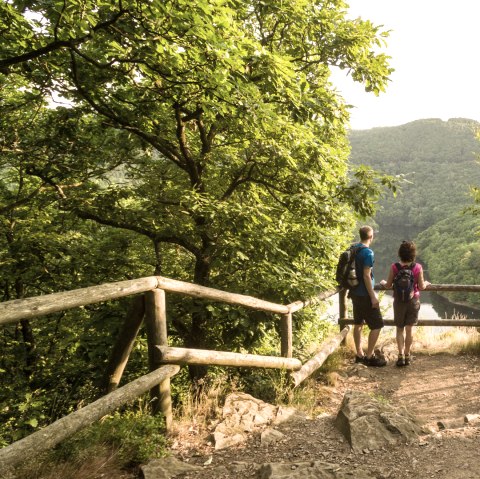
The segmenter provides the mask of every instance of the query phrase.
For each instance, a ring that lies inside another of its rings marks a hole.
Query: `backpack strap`
[[[408,266],[403,266],[398,262],[396,262],[395,265],[397,269],[397,272],[403,268],[412,270],[415,268],[416,264],[417,263],[413,262]]]

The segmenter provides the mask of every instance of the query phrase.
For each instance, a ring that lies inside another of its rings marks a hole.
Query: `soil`
[[[215,451],[207,431],[190,430],[178,431],[172,443],[171,453],[179,459],[203,467],[200,471],[181,476],[193,479],[233,479],[254,478],[260,464],[275,462],[290,462],[295,469],[295,462],[316,461],[321,460],[338,466],[339,470],[355,477],[355,471],[361,469],[367,471],[372,478],[381,479],[431,478],[472,479],[480,477],[480,423],[464,423],[465,415],[480,414],[480,357],[442,353],[430,355],[424,353],[414,356],[411,366],[400,368],[395,366],[395,359],[392,353],[385,368],[357,368],[358,374],[351,370],[356,368],[351,359],[346,360],[336,374],[330,375],[328,384],[324,381],[317,381],[319,410],[324,412],[314,417],[307,417],[283,424],[276,428],[287,436],[273,445],[261,446],[259,434],[254,435],[242,446]],[[407,406],[425,426],[425,434],[412,443],[385,447],[377,451],[366,450],[361,454],[354,454],[345,438],[335,429],[333,422],[346,390],[357,390],[366,392],[393,405],[398,404]]]

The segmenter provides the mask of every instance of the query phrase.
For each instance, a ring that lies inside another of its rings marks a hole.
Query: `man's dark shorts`
[[[403,328],[406,326],[412,326],[417,324],[420,306],[420,302],[419,298],[414,297],[408,302],[403,302],[394,300],[393,304],[394,314],[394,322],[396,327]]]
[[[372,308],[370,296],[358,296],[352,294],[351,296],[353,307],[353,312],[354,324],[361,324],[366,323],[370,330],[380,329],[384,327],[384,324],[380,309],[381,308]]]

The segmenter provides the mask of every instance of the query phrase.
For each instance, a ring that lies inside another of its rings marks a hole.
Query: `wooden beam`
[[[297,301],[288,305],[287,306],[292,314],[293,313],[311,304],[327,299],[332,296],[336,294],[341,290],[338,288],[334,290],[330,290],[323,292],[319,293],[318,295],[308,300],[304,301]]]
[[[28,298],[8,301],[0,303],[0,324],[16,322],[22,319],[29,319],[73,308],[110,300],[152,290],[157,287],[157,280],[155,276],[137,279],[111,283],[63,292]]]
[[[223,291],[194,284],[163,277],[157,275],[158,287],[168,292],[185,294],[185,295],[198,298],[210,299],[210,300],[243,306],[251,309],[283,314],[290,313],[287,306],[269,302],[252,297]]]
[[[468,327],[480,327],[480,319],[419,319],[416,325],[419,326],[439,326]],[[339,324],[349,325],[354,324],[353,319],[339,319]],[[395,326],[393,319],[384,319],[383,321],[386,326]]]
[[[342,288],[339,292],[339,319],[340,333],[346,325],[342,323],[342,320],[348,316],[348,309],[347,290],[343,289]],[[346,344],[346,337],[345,337],[342,342],[341,344],[345,346]]]
[[[168,346],[167,329],[166,298],[165,291],[157,288],[156,290],[145,293],[146,312],[145,319],[147,334],[149,365],[151,372],[161,366],[156,350],[156,345]],[[173,424],[173,417],[170,378],[166,379],[151,389],[151,405],[153,414],[160,411],[164,414],[166,423],[167,432],[171,432]]]
[[[0,470],[3,474],[6,469],[24,461],[29,461],[34,456],[51,449],[63,440],[123,405],[133,400],[148,391],[155,385],[176,374],[180,368],[174,365],[160,367],[161,368],[137,379],[88,405],[58,420],[46,427],[0,450]]]
[[[289,370],[296,370],[300,369],[302,365],[300,360],[295,358],[286,358],[274,356],[264,356],[230,352],[171,347],[157,346],[162,363],[213,365],[243,367],[273,368]]]
[[[304,364],[300,369],[290,374],[294,382],[295,387],[298,385],[320,368],[330,354],[335,351],[346,336],[350,330],[350,326],[346,326],[340,333],[324,342],[319,352],[311,359]]]
[[[128,312],[112,351],[109,362],[106,369],[103,382],[105,391],[107,393],[111,392],[117,388],[119,384],[133,347],[144,317],[145,310],[144,295],[137,295],[132,301]]]
[[[282,316],[280,325],[281,341],[281,357],[292,358],[293,356],[293,342],[292,333],[293,329],[292,318],[292,313],[287,314]]]
[[[480,292],[480,285],[469,285],[447,284],[431,284],[423,291],[452,291],[475,292]],[[374,289],[378,291],[390,291],[385,289],[382,285],[376,283]]]

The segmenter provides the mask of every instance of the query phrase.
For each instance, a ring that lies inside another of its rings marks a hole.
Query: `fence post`
[[[165,291],[160,289],[156,289],[145,294],[145,319],[147,335],[149,365],[151,372],[161,367],[162,365],[155,346],[168,346],[167,333],[167,325],[166,308]],[[167,432],[171,431],[173,418],[172,411],[170,379],[169,377],[151,390],[152,406],[153,413],[160,411],[165,415],[166,427]]]
[[[288,313],[281,316],[280,332],[281,330],[281,356],[288,358],[292,358],[293,356],[292,327],[292,313]]]
[[[103,385],[107,394],[115,390],[119,384],[139,330],[143,321],[145,311],[144,296],[141,295],[134,298],[131,303],[130,308],[112,351],[110,359],[104,374]]]
[[[345,325],[344,324],[342,320],[343,320],[347,319],[348,313],[347,290],[342,288],[339,292],[339,320],[338,320],[340,331],[342,331]],[[343,347],[346,343],[346,337],[344,337],[341,343]]]

